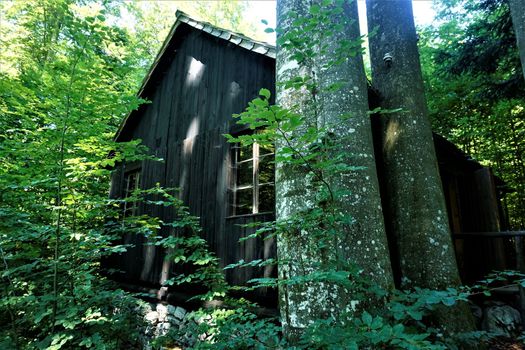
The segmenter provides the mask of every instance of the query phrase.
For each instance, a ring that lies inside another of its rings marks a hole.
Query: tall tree
[[[367,85],[363,66],[356,2],[340,1],[333,2],[278,0],[278,28],[276,69],[278,86],[277,103],[297,115],[300,126],[277,143],[277,161],[293,147],[297,151],[290,157],[301,161],[293,163],[278,162],[276,172],[276,211],[278,223],[299,222],[287,232],[278,236],[279,275],[285,282],[280,291],[280,306],[285,335],[294,339],[315,320],[332,317],[342,321],[342,314],[355,312],[359,299],[350,288],[338,285],[331,280],[311,281],[311,276],[323,276],[322,271],[336,274],[352,265],[362,268],[366,278],[386,289],[391,288],[393,283],[376,174],[370,123],[368,114]],[[339,163],[329,163],[325,156],[314,151],[323,147],[332,159],[339,159]],[[314,135],[310,145],[300,145],[301,140],[308,140],[309,135]],[[326,218],[331,218],[338,222],[333,229],[326,229],[331,225]],[[320,224],[307,224],[313,216]],[[342,281],[348,281],[348,275],[343,274]],[[303,283],[293,283],[294,279],[302,279]],[[340,213],[344,218],[335,219]]]
[[[509,0],[509,3],[511,11],[513,25],[516,37],[517,44],[519,51],[523,74],[525,79],[525,3],[520,0]]]
[[[369,38],[373,87],[379,92],[381,107],[385,109],[402,109],[395,113],[386,114],[381,117],[382,135],[382,149],[387,195],[386,213],[387,221],[387,229],[395,242],[399,259],[399,267],[402,287],[420,287],[438,289],[457,285],[460,283],[448,221],[445,200],[441,185],[424,92],[411,0],[395,0],[389,1],[367,0],[367,12],[369,31],[378,30],[377,34]],[[451,321],[450,328],[457,329],[468,318],[465,313],[465,317],[459,317],[455,325]],[[454,314],[448,313],[451,319]]]

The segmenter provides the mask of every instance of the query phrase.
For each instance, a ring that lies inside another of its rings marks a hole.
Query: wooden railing
[[[482,237],[485,238],[504,238],[517,237],[521,237],[525,236],[525,231],[501,231],[499,232],[468,232],[453,234],[453,237],[461,239],[468,238]]]

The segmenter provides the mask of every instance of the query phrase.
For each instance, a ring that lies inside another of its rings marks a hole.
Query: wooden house
[[[275,51],[274,47],[193,19],[179,11],[176,22],[141,87],[138,96],[151,101],[131,113],[123,122],[116,136],[118,142],[140,139],[156,157],[163,158],[164,162],[147,161],[119,165],[112,178],[111,197],[123,197],[136,187],[149,188],[158,183],[163,186],[181,188],[180,198],[189,206],[191,213],[199,217],[203,230],[203,235],[224,266],[241,260],[264,259],[276,256],[275,240],[248,240],[239,244],[238,240],[254,231],[239,225],[273,219],[274,209],[272,153],[255,145],[249,149],[242,149],[226,142],[223,133],[238,134],[248,130],[236,124],[231,115],[243,111],[249,101],[256,97],[261,87],[275,92]],[[478,216],[487,214],[491,231],[499,227],[498,203],[493,177],[487,169],[469,159],[448,141],[436,135],[435,140],[453,233],[468,230],[483,230],[478,225]],[[143,245],[144,238],[129,235],[125,242],[136,244],[133,249],[112,259],[111,265],[122,272],[114,277],[127,285],[158,290],[174,267],[164,260],[165,253],[158,247]],[[263,269],[231,270],[226,271],[227,281],[236,284],[244,283],[250,278],[276,275],[274,266]],[[138,211],[170,220],[174,214],[169,209],[141,206]],[[276,291],[267,290],[258,293],[255,298],[269,305],[276,305]],[[184,291],[172,289],[158,297],[169,298],[184,298]],[[486,195],[478,190],[486,191],[487,200],[478,201],[478,197]],[[460,244],[460,257],[465,248]]]

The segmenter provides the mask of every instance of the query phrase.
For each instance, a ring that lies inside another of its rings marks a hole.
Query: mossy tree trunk
[[[392,236],[398,252],[401,287],[418,287],[434,289],[442,289],[460,284],[455,255],[448,221],[446,204],[442,188],[427,109],[417,44],[417,36],[413,19],[412,0],[366,0],[369,33],[376,27],[378,32],[369,38],[372,72],[372,84],[380,96],[380,104],[383,109],[402,109],[396,113],[389,113],[381,115],[382,137],[382,149],[386,186],[386,225],[388,234]],[[470,328],[472,316],[464,304],[457,309],[437,315],[442,326],[455,330]]]
[[[509,0],[509,4],[511,11],[512,20],[517,42],[517,44],[519,51],[523,74],[525,79],[525,2],[522,0]]]
[[[366,78],[360,53],[342,60],[339,64],[331,65],[339,43],[359,40],[357,3],[344,3],[342,15],[332,18],[320,28],[316,28],[316,33],[333,33],[312,46],[318,49],[325,43],[330,42],[329,48],[319,50],[314,60],[309,65],[307,60],[299,62],[291,57],[293,50],[280,44],[282,37],[295,28],[287,14],[291,10],[302,16],[308,16],[310,6],[321,1],[283,0],[277,2],[278,33],[276,66],[278,90],[276,103],[301,115],[305,123],[294,134],[288,135],[288,140],[294,140],[310,126],[328,129],[329,142],[337,146],[335,152],[346,155],[350,164],[360,168],[335,172],[320,170],[321,175],[335,195],[336,210],[354,219],[341,225],[335,235],[326,241],[313,234],[314,228],[308,228],[305,222],[304,228],[292,230],[278,237],[279,277],[286,280],[308,275],[324,269],[339,270],[337,260],[359,265],[374,284],[387,289],[393,286],[388,248],[380,202],[368,109]],[[285,285],[280,288],[280,306],[283,325],[286,336],[291,339],[297,338],[305,328],[315,320],[331,317],[341,321],[343,314],[355,312],[361,299],[350,290],[329,282],[309,282],[299,284]],[[276,214],[279,221],[290,219],[300,212],[318,210],[318,197],[324,186],[308,167],[278,163],[276,167]],[[311,76],[317,81],[318,93],[301,89],[285,89],[278,84],[297,76]],[[288,145],[282,141],[277,144],[277,155]],[[330,26],[342,25],[344,29],[331,31]],[[342,85],[340,89],[329,89],[335,85]]]

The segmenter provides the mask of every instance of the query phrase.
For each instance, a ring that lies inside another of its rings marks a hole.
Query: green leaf
[[[456,303],[456,299],[453,297],[448,297],[443,299],[442,303],[447,306],[451,306],[455,304]]]
[[[403,333],[405,328],[403,324],[396,324],[392,329],[393,333],[397,336],[399,336]]]
[[[263,88],[261,90],[260,88],[259,95],[263,96],[267,99],[269,99],[271,95],[271,94],[270,90]]]
[[[423,313],[421,311],[417,310],[411,310],[407,311],[407,314],[415,320],[419,321],[422,320],[423,316]]]
[[[381,328],[383,325],[383,319],[380,317],[375,317],[373,320],[373,321],[370,326],[371,328],[371,329],[375,330]]]
[[[372,316],[366,311],[364,311],[361,318],[364,324],[368,326],[370,326],[372,323]]]
[[[321,8],[318,4],[314,4],[310,6],[309,12],[314,15],[319,14],[321,9]]]

